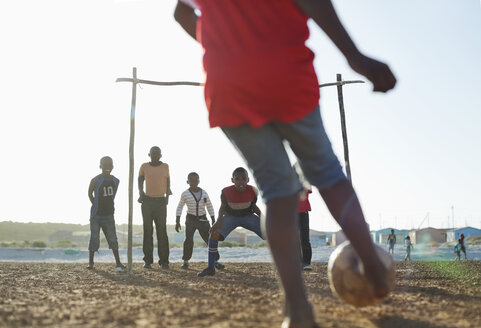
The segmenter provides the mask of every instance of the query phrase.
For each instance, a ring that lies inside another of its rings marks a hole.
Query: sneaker
[[[150,263],[144,263],[143,268],[146,269],[152,269],[152,267]]]
[[[312,266],[309,264],[303,264],[302,267],[304,271],[312,271]]]
[[[165,269],[166,270],[170,268],[168,263],[161,263],[163,264],[159,264],[159,266],[161,269]]]
[[[225,269],[225,265],[224,265],[219,262],[215,262],[214,266],[215,266],[216,269],[221,270]]]
[[[126,266],[121,263],[120,264],[116,266],[115,271],[117,272],[121,272],[126,269]]]
[[[189,263],[188,262],[184,262],[181,267],[181,269],[183,269],[187,270],[189,267]]]
[[[94,267],[94,263],[89,263],[87,267],[86,268],[90,270],[92,270]]]
[[[215,269],[213,269],[206,267],[208,268],[206,268],[202,271],[197,274],[198,277],[213,276],[215,275]]]

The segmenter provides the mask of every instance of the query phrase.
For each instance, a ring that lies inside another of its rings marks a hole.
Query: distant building
[[[456,241],[459,239],[461,234],[463,234],[466,238],[468,237],[477,235],[481,235],[481,229],[479,229],[471,227],[464,227],[462,228],[453,229],[448,231],[447,232],[447,242],[451,242]]]
[[[445,243],[447,239],[447,229],[438,229],[430,227],[426,228],[410,231],[409,235],[413,244],[428,243]]]
[[[332,239],[331,246],[337,246],[341,244],[343,242],[347,240],[347,238],[341,229],[339,231],[332,233]]]

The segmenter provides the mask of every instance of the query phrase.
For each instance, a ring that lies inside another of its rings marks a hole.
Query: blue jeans
[[[245,216],[239,217],[233,216],[229,214],[225,214],[222,219],[222,229],[216,229],[222,236],[220,240],[223,241],[234,229],[238,227],[242,227],[257,234],[260,238],[265,239],[262,234],[261,228],[260,219],[257,215],[253,214]]]
[[[289,143],[290,147],[298,159],[299,163],[306,178],[310,183],[320,189],[330,187],[345,177],[338,159],[334,153],[331,144],[323,126],[319,108],[317,106],[312,112],[300,120],[292,123],[285,123],[273,121],[259,128],[254,128],[246,124],[236,127],[222,127],[223,131],[244,158],[253,174],[265,202],[275,199],[286,197],[298,192],[302,189],[299,179],[290,162],[289,157],[284,145],[285,140]]]
[[[114,250],[118,250],[118,242],[116,234],[115,222],[113,214],[109,216],[93,216],[90,220],[90,230],[91,232],[88,250],[91,251],[98,251],[100,242],[100,229],[102,229],[110,249]]]

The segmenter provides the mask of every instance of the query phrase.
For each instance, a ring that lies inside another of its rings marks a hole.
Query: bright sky
[[[114,173],[121,181],[116,200],[116,223],[128,223],[128,157],[131,87],[130,83],[114,83],[117,77],[132,77],[132,67],[138,67],[138,78],[162,81],[186,80],[202,81],[201,48],[182,31],[171,16],[176,0],[115,1],[111,0],[5,0],[0,2],[1,65],[0,96],[3,115],[0,124],[0,137],[2,148],[0,221],[88,223],[90,203],[87,196],[87,188],[91,178],[100,173],[99,158],[109,154],[114,160]],[[397,88],[386,95],[372,94],[370,84],[354,84],[344,88],[352,176],[371,229],[383,227],[412,228],[431,226],[443,228],[454,226],[481,226],[480,176],[481,112],[481,6],[479,0],[431,0],[419,1],[333,0],[339,15],[361,51],[390,63],[399,81]],[[197,171],[217,210],[221,188],[229,184],[232,169],[244,164],[233,148],[218,129],[209,129],[202,87],[160,87],[145,85],[137,90],[134,197],[138,195],[136,181],[140,165],[148,160],[148,151],[153,144],[161,147],[164,161],[170,165],[173,194],[168,209],[168,223],[175,223],[175,209],[181,192],[187,188],[186,177],[188,172]],[[362,78],[350,69],[340,53],[316,26],[311,24],[311,37],[308,44],[316,54],[315,66],[321,83],[333,82],[339,72],[346,80]],[[343,153],[336,88],[322,88],[321,108],[326,127],[338,156],[343,162]],[[332,231],[339,229],[316,193],[312,198],[311,228]],[[134,224],[142,224],[140,204],[135,203]]]

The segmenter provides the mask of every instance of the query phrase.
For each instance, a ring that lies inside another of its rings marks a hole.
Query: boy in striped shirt
[[[198,230],[200,235],[205,242],[208,243],[210,225],[206,216],[206,208],[209,213],[213,226],[215,222],[215,216],[213,207],[207,192],[198,186],[200,181],[199,176],[195,171],[188,174],[187,181],[190,187],[181,194],[181,197],[177,207],[176,216],[176,224],[175,229],[178,233],[181,230],[180,219],[184,205],[187,205],[187,212],[185,224],[186,230],[185,232],[186,236],[183,246],[183,262],[182,269],[188,269],[189,261],[192,256],[194,242],[193,237],[196,230]],[[215,267],[222,270],[224,266],[218,262],[219,256],[217,251],[216,257]]]

